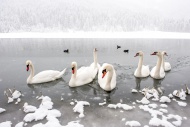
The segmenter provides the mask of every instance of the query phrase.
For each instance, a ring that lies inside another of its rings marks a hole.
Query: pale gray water
[[[109,126],[125,126],[125,122],[121,122],[121,118],[126,118],[127,121],[136,120],[140,122],[143,126],[148,124],[150,117],[149,113],[139,110],[137,105],[135,110],[120,112],[120,109],[115,110],[107,108],[107,105],[103,106],[97,105],[105,99],[110,103],[116,104],[122,100],[125,104],[131,105],[137,99],[142,99],[142,94],[131,94],[131,88],[136,88],[141,89],[146,86],[155,87],[155,88],[160,87],[164,90],[164,95],[167,95],[177,89],[185,88],[183,84],[187,84],[190,88],[190,77],[189,79],[190,71],[190,53],[189,49],[190,45],[189,40],[175,40],[167,39],[169,40],[155,39],[0,39],[0,107],[4,108],[8,110],[0,115],[0,123],[10,119],[13,122],[13,126],[20,121],[22,121],[25,114],[22,110],[24,102],[27,102],[32,105],[38,106],[40,102],[34,98],[39,95],[41,90],[44,96],[45,95],[49,96],[54,101],[54,108],[60,110],[62,114],[62,118],[59,118],[61,124],[64,125],[70,121],[81,120],[80,123],[87,127],[94,126],[92,127]],[[113,64],[116,70],[117,76],[117,88],[110,93],[105,92],[99,88],[96,78],[92,83],[81,87],[71,88],[68,85],[71,74],[71,70],[70,65],[72,61],[76,61],[79,66],[89,66],[93,61],[93,53],[92,55],[93,48],[98,48],[98,60],[100,64],[105,62]],[[166,74],[166,77],[162,80],[154,80],[150,77],[140,80],[135,78],[133,74],[138,62],[138,58],[134,58],[134,56],[138,50],[144,51],[144,65],[149,64],[151,69],[156,64],[157,58],[156,56],[150,56],[151,53],[157,50],[166,50],[169,56],[164,59],[172,64],[172,70]],[[32,60],[35,67],[36,73],[41,71],[51,69],[60,70],[67,68],[66,74],[61,79],[54,82],[36,85],[27,85],[26,80],[29,74],[26,70],[25,61],[29,59]],[[177,114],[188,119],[182,121],[182,127],[187,127],[190,123],[189,96],[187,96],[187,107],[179,107],[175,101],[169,104],[170,108],[168,108],[169,113]],[[21,90],[24,95],[21,102],[17,106],[13,103],[7,105],[7,100],[3,93],[6,88],[12,88],[15,86],[17,90]],[[85,113],[85,117],[81,119],[77,118],[79,113],[74,113],[72,109],[74,106],[69,105],[72,100],[73,99],[88,101],[91,105],[84,108]],[[69,49],[70,53],[68,54],[63,52],[64,49]],[[124,53],[123,49],[129,49],[129,53]],[[32,122],[26,126],[31,126],[37,122]],[[115,48],[118,44],[122,47],[119,49]],[[61,95],[65,99],[61,102]],[[140,88],[135,85],[140,83]]]

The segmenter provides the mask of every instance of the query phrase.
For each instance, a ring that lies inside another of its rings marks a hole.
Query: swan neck
[[[97,52],[95,52],[97,51],[93,52],[94,60],[94,67],[97,67]]]
[[[164,59],[164,55],[162,55],[162,66],[164,70],[164,66],[165,60]]]
[[[106,86],[108,89],[111,89],[111,81],[113,74],[113,69],[112,69],[108,71],[108,75],[107,79]]]
[[[156,63],[156,68],[155,75],[158,75],[159,77],[160,73],[161,65],[162,60],[162,56],[158,56],[157,65]]]
[[[142,67],[143,61],[143,56],[140,56],[138,65],[137,72],[137,73],[141,74]]]
[[[35,72],[33,64],[30,65],[30,71],[31,69],[30,74],[28,78],[28,82],[32,82],[31,81],[34,76],[34,70]]]

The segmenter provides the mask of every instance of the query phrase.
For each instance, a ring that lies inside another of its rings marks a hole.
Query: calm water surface
[[[38,106],[41,103],[35,99],[42,91],[42,94],[51,97],[54,103],[54,108],[60,110],[62,114],[61,118],[59,118],[61,124],[66,125],[69,121],[80,120],[80,123],[87,127],[93,126],[94,127],[98,127],[103,125],[111,127],[118,126],[125,126],[125,122],[121,122],[122,117],[127,119],[125,120],[138,120],[143,126],[148,124],[150,117],[149,113],[139,110],[138,105],[134,111],[125,111],[122,114],[119,109],[115,110],[109,109],[105,106],[101,106],[97,105],[105,100],[109,103],[115,104],[120,102],[131,105],[137,99],[141,99],[142,97],[141,93],[135,94],[131,94],[131,89],[134,88],[141,89],[145,87],[150,87],[161,88],[166,96],[174,90],[184,88],[184,84],[187,84],[190,88],[190,77],[189,79],[190,71],[190,40],[175,40],[169,39],[165,40],[159,39],[0,39],[0,107],[4,108],[8,110],[0,115],[0,123],[8,120],[12,121],[13,125],[23,120],[25,114],[22,110],[23,104],[27,102],[32,105]],[[71,75],[71,62],[76,61],[79,67],[82,66],[89,66],[93,61],[93,53],[92,55],[93,48],[98,48],[98,61],[101,65],[105,62],[113,64],[116,70],[117,76],[117,88],[109,93],[102,90],[98,85],[97,78],[90,84],[75,88],[70,88],[68,85]],[[172,65],[172,70],[166,73],[166,77],[161,80],[154,80],[150,77],[142,79],[138,79],[133,76],[134,70],[137,68],[138,58],[133,56],[141,49],[144,53],[144,64],[150,66],[150,68],[154,67],[158,57],[149,55],[153,52],[159,50],[167,50],[168,56],[164,58]],[[68,69],[62,79],[53,82],[35,85],[27,85],[26,80],[29,74],[26,70],[25,60],[31,59],[35,68],[35,72],[37,73],[43,70],[47,70],[52,69],[59,70]],[[3,93],[6,88],[15,88],[25,94],[18,106],[13,103],[7,105],[7,100]],[[190,119],[190,112],[189,107],[190,103],[189,96],[187,96],[187,107],[179,107],[176,102],[169,103],[170,107],[168,109],[169,113],[177,114],[183,117]],[[70,104],[73,100],[72,99],[87,101],[91,104],[90,107],[85,107],[85,117],[81,119],[78,117],[78,113],[74,113]],[[188,120],[182,121],[182,126],[185,127],[190,124]],[[63,49],[69,49],[70,53],[64,53]],[[39,122],[32,122],[27,125],[28,127]],[[129,49],[129,53],[123,53],[124,49]],[[121,45],[121,49],[116,49],[117,45]],[[60,101],[62,96],[65,101]],[[41,121],[46,123],[46,120]]]

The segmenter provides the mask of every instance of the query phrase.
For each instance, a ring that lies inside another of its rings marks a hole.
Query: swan
[[[29,71],[30,69],[30,74],[28,78],[27,79],[27,84],[32,84],[43,83],[53,81],[62,77],[62,76],[65,72],[66,71],[66,67],[63,71],[59,72],[61,71],[51,70],[47,70],[40,72],[34,76],[34,67],[31,60],[27,60],[26,63],[26,70]]]
[[[142,51],[139,51],[139,53],[138,51],[134,57],[139,56],[140,57],[139,60],[138,66],[134,73],[134,76],[137,77],[145,77],[149,76],[150,72],[148,64],[147,66],[144,66],[143,63],[143,55],[144,55]]]
[[[94,61],[90,66],[86,67],[82,67],[77,70],[77,64],[76,62],[72,62],[71,64],[72,70],[72,74],[71,78],[69,82],[69,86],[71,87],[75,87],[84,85],[89,83],[92,82],[96,75],[100,67],[100,66],[97,61],[97,51],[96,47],[93,51]]]
[[[94,47],[93,53],[94,61],[90,66],[93,74],[91,75],[93,75],[93,79],[94,79],[100,67],[100,65],[97,60],[97,51],[99,51],[95,48]]]
[[[116,86],[116,73],[114,67],[110,64],[104,63],[100,69],[98,73],[98,82],[101,88],[105,90],[105,91],[109,91],[113,90]]]
[[[168,56],[166,52],[167,51],[162,51],[162,66],[164,69],[164,71],[170,71],[171,69],[171,64],[169,62],[165,62],[164,57],[164,55]]]
[[[150,55],[157,55],[158,57],[157,63],[155,67],[154,66],[150,73],[151,77],[155,79],[161,79],[165,77],[165,73],[163,68],[162,67],[161,62],[162,64],[162,54],[160,51],[156,52],[155,52]]]

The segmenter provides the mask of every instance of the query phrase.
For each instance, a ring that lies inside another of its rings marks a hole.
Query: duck
[[[162,67],[163,67],[165,72],[172,70],[171,69],[171,64],[169,62],[165,62],[164,57],[164,56],[168,56],[166,52],[167,51],[162,51]]]
[[[62,52],[69,53],[69,49],[67,49]]]
[[[134,57],[140,56],[139,57],[139,61],[138,66],[134,73],[134,76],[139,78],[148,77],[150,73],[150,70],[148,64],[147,66],[143,65],[143,59],[144,53],[142,51],[139,51],[139,53],[138,51]]]
[[[154,52],[150,55],[157,55],[158,57],[157,63],[155,67],[153,67],[150,73],[151,77],[155,79],[163,79],[165,76],[165,72],[162,66],[162,53],[159,51],[155,51],[157,52]]]
[[[108,91],[112,91],[116,86],[116,73],[114,67],[110,64],[106,63],[105,62],[99,70],[98,75],[98,81],[99,85],[103,90]]]
[[[30,69],[30,74],[28,78],[27,79],[27,84],[37,84],[42,83],[49,82],[53,81],[62,77],[66,70],[66,67],[64,70],[60,71],[52,70],[48,70],[42,71],[35,75],[34,66],[31,60],[27,60],[26,63],[26,71],[29,71]]]
[[[128,49],[123,51],[124,53],[128,53],[130,51]]]
[[[117,49],[121,48],[121,46],[117,45]]]

